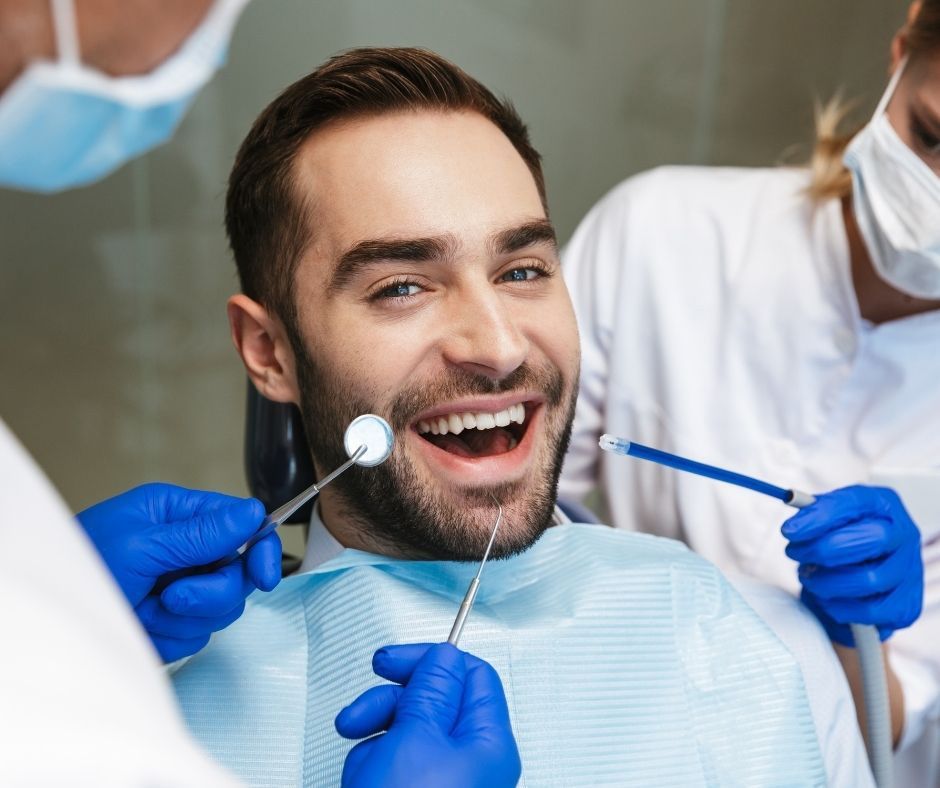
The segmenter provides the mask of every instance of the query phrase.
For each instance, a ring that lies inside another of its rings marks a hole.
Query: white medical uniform
[[[116,585],[53,487],[0,420],[0,719],[0,786],[112,786],[129,787],[236,786],[236,782],[194,744],[185,730],[158,658]]]
[[[796,567],[785,555],[779,527],[794,511],[771,498],[651,464],[598,451],[597,438],[605,432],[746,473],[782,486],[822,492],[857,482],[893,486],[921,530],[926,568],[924,616],[914,626],[891,637],[891,662],[904,687],[906,711],[897,785],[937,785],[940,760],[937,734],[940,678],[940,310],[873,326],[860,318],[839,200],[815,204],[804,195],[809,174],[799,169],[730,169],[669,167],[628,179],[605,197],[582,222],[562,258],[579,321],[583,351],[580,395],[571,446],[559,491],[576,500],[600,482],[615,526],[678,538],[729,573],[756,577],[797,594]]]

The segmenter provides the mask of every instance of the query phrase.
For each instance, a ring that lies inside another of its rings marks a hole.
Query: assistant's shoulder
[[[741,211],[752,209],[755,203],[775,202],[801,195],[807,183],[807,173],[804,169],[680,166],[662,166],[628,178],[609,191],[594,207],[588,215],[595,222],[613,222],[619,226],[628,219],[632,230],[640,230],[644,227],[654,231],[677,225],[686,226],[690,218],[709,217],[713,220],[725,216],[730,220],[740,220]]]
[[[763,168],[671,167],[657,168],[624,181],[605,196],[582,221],[561,255],[567,281],[578,312],[612,323],[625,297],[631,297],[630,309],[642,309],[678,293],[710,298],[716,310],[728,292],[721,286],[744,265],[762,264],[775,258],[779,245],[808,237],[811,200],[806,197],[807,171],[799,169]]]

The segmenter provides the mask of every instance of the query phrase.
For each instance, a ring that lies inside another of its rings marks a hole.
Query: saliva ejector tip
[[[618,437],[607,434],[603,434],[599,440],[599,447],[603,450],[620,454],[628,454],[630,447],[630,442]]]

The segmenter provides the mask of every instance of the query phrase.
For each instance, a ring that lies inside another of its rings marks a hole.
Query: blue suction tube
[[[874,626],[857,624],[850,625],[859,660],[866,717],[867,749],[870,764],[877,788],[893,788],[893,752],[889,700],[884,662],[879,635]],[[607,452],[633,457],[738,486],[773,497],[795,508],[802,508],[815,502],[815,496],[798,490],[782,488],[748,476],[672,454],[604,433],[599,440],[600,447]]]

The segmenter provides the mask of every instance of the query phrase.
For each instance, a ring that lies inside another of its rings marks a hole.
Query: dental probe
[[[457,646],[460,637],[467,617],[474,602],[478,589],[482,572],[491,550],[502,516],[502,506],[493,498],[498,507],[498,515],[481,563],[475,576],[471,581],[467,591],[459,609],[447,641],[451,645]]]
[[[867,745],[870,764],[878,788],[890,788],[893,784],[893,751],[887,683],[878,632],[873,625],[849,624],[856,645],[863,687],[863,696],[866,709]],[[781,488],[745,475],[695,461],[613,436],[604,433],[599,440],[600,448],[611,453],[634,457],[749,489],[778,499],[790,506],[800,509],[815,503],[816,499],[813,495],[794,489]]]
[[[344,436],[344,447],[350,459],[265,517],[259,529],[236,552],[199,571],[213,571],[234,562],[255,544],[280,526],[298,509],[318,494],[327,485],[355,464],[365,467],[373,467],[382,463],[389,457],[394,446],[394,436],[390,426],[385,420],[375,414],[364,414],[353,420],[346,429]]]

